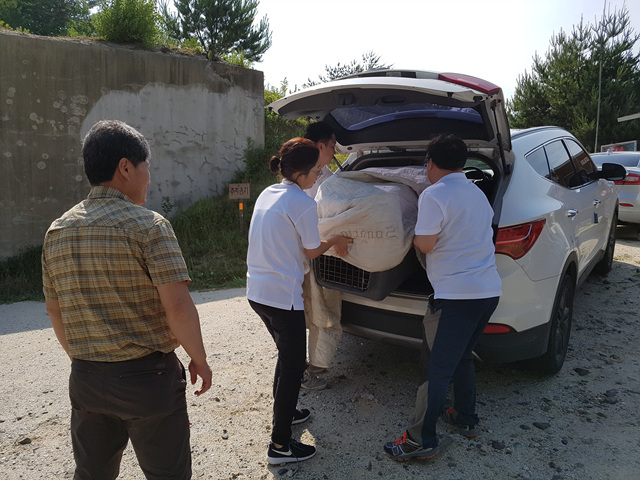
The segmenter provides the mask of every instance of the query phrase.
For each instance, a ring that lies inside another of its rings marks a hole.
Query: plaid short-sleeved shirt
[[[156,286],[191,280],[170,222],[157,213],[135,204],[119,190],[107,187],[98,186],[92,188],[87,198],[52,223],[45,236],[42,259],[44,293],[47,298],[56,299],[59,303],[71,357],[85,360],[115,362],[139,358],[155,351],[169,352],[175,349],[179,344],[169,328]]]

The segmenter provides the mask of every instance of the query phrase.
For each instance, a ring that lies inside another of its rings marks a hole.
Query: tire
[[[555,298],[550,321],[550,330],[547,348],[547,352],[537,359],[536,365],[538,370],[550,374],[555,374],[561,369],[567,354],[571,329],[575,289],[575,282],[570,274],[564,273]]]
[[[611,271],[613,264],[613,260],[615,247],[616,233],[616,228],[618,221],[617,211],[615,211],[612,220],[604,256],[595,266],[593,270],[594,273],[605,276]]]

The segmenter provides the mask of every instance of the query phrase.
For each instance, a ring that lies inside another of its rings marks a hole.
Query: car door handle
[[[578,210],[572,209],[571,209],[566,212],[567,217],[574,217],[578,214]]]
[[[598,206],[601,204],[601,201],[597,199],[594,199],[593,204],[593,205],[597,207]]]

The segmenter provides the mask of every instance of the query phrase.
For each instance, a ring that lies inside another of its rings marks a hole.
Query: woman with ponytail
[[[315,456],[316,448],[292,439],[291,425],[306,421],[311,414],[308,409],[298,410],[297,403],[301,380],[306,366],[306,332],[302,290],[305,258],[314,259],[333,247],[339,256],[347,255],[351,237],[335,236],[325,240],[320,240],[316,202],[303,191],[313,186],[321,169],[318,164],[319,150],[311,140],[295,137],[283,144],[279,156],[270,158],[270,170],[281,175],[282,181],[267,188],[259,195],[255,205],[249,232],[249,244],[247,256],[247,297],[252,308],[261,318],[275,342],[278,352],[273,388],[274,403],[272,432],[267,457],[269,464],[280,464],[305,460]]]

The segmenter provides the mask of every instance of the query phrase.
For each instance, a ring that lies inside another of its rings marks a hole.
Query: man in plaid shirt
[[[202,339],[198,314],[187,288],[190,278],[172,227],[164,217],[143,207],[149,182],[149,145],[141,134],[124,122],[108,120],[96,123],[84,138],[83,149],[85,172],[92,186],[88,197],[52,223],[45,237],[42,257],[43,283],[47,310],[56,336],[71,360],[69,390],[72,407],[71,430],[76,469],[74,479],[115,479],[118,475],[122,453],[130,439],[141,467],[147,478],[191,479],[189,427],[185,396],[186,372],[173,350],[181,345],[190,357],[189,370],[192,385],[201,377],[202,385],[196,396],[210,389],[212,377]]]

